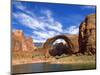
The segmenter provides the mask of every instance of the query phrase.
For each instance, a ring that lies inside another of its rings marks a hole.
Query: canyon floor
[[[88,64],[84,66],[86,66],[93,65],[95,68],[96,62],[96,60],[95,55],[90,55],[92,56],[87,55],[83,55],[79,56],[73,55],[69,56],[65,55],[53,57],[50,57],[46,59],[43,55],[34,55],[35,52],[31,51],[25,52],[26,51],[21,52],[23,51],[16,51],[12,52],[12,65],[28,64],[31,63],[29,64],[36,63],[41,63],[46,62],[52,64]]]

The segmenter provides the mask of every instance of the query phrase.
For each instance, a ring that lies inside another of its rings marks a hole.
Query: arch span
[[[47,41],[43,44],[43,48],[47,50],[48,53],[48,50],[52,48],[53,43],[58,39],[62,39],[65,40],[65,41],[68,46],[68,48],[72,54],[74,52],[73,49],[74,47],[70,39],[65,35],[58,35],[56,36],[55,36],[46,40]]]

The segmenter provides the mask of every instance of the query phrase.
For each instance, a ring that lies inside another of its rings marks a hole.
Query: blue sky
[[[13,1],[12,4],[12,30],[14,31],[18,29],[19,30],[23,30],[23,31],[26,37],[27,36],[31,36],[33,38],[34,42],[43,42],[47,40],[45,39],[52,37],[56,35],[63,34],[78,34],[79,28],[80,23],[84,20],[87,15],[95,13],[95,6],[85,6],[79,5],[63,4],[57,4],[45,3],[29,2]]]

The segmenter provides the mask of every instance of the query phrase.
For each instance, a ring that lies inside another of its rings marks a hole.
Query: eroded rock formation
[[[26,37],[28,38],[25,37],[23,31],[21,30],[17,30],[13,32],[12,33],[12,50],[16,50],[16,51],[20,50],[24,51],[33,50],[34,48],[34,46],[33,41],[31,37]]]
[[[89,54],[95,54],[96,50],[96,19],[95,21],[96,15],[94,14],[92,14],[88,16],[84,19],[86,20],[82,22],[79,28],[79,51],[84,54],[86,53]]]
[[[44,43],[43,48],[46,49],[46,55],[49,55],[49,52],[50,52],[50,54],[52,54],[54,57],[56,54],[59,55],[62,54],[65,51],[65,54],[68,53],[68,54],[72,54],[74,51],[73,51],[74,50],[74,47],[71,41],[66,35],[57,35],[57,36],[47,39],[47,41]],[[66,43],[66,47],[65,47],[65,45],[62,44],[58,44],[55,47],[52,47],[54,42],[56,41],[57,39],[64,39]],[[65,48],[67,48],[65,49]],[[66,50],[67,49],[67,50]],[[67,51],[67,52],[66,52]]]

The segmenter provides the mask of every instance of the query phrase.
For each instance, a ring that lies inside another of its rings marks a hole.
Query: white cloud
[[[33,34],[37,34],[36,35],[41,37],[42,38],[48,38],[50,36],[46,33],[48,32],[44,32],[40,31],[41,32],[37,31],[33,31]]]
[[[25,6],[23,6],[21,2],[12,2],[13,5],[17,8],[21,10],[25,10],[26,9]]]
[[[41,38],[42,37],[35,35],[30,36],[32,37],[34,42],[45,42],[46,40],[47,39]]]
[[[54,21],[54,20],[53,16],[52,18],[53,14],[50,10],[46,9],[43,9],[40,11],[42,15],[43,14],[45,17],[47,22],[48,21],[51,23],[55,22]]]
[[[34,40],[35,38],[34,42],[45,42],[47,39],[59,34],[60,33],[58,33],[54,31],[33,31],[33,35],[32,36]]]
[[[56,32],[56,31],[51,31],[49,30],[49,31],[33,31],[33,34],[35,34],[36,35],[36,37],[34,35],[33,38],[38,39],[38,40],[35,40],[36,42],[39,42],[40,41],[40,42],[43,42],[47,40],[47,38],[50,38],[60,34],[59,32]],[[69,34],[78,34],[79,28],[77,26],[70,26],[70,27],[62,31]],[[64,42],[64,40],[61,40],[62,39],[56,41],[56,43],[59,43],[59,42]],[[39,39],[38,38],[39,38]]]
[[[40,12],[49,18],[51,18],[52,14],[52,12],[50,10],[46,9],[44,10],[43,8]]]
[[[33,31],[33,35],[34,34],[39,37],[43,39],[46,39],[54,36],[60,34],[54,31]]]
[[[23,11],[23,12],[35,17],[35,15],[33,11],[32,12],[25,6],[20,2],[13,2],[12,4],[18,9],[22,11]]]
[[[33,42],[37,43],[41,43],[39,42],[43,43],[47,40],[41,39],[34,39],[33,37]]]
[[[59,22],[55,22],[52,24],[50,24],[46,26],[48,29],[52,29],[56,31],[61,32],[63,31],[62,26],[63,25]]]
[[[73,26],[66,28],[63,29],[63,26],[61,22],[55,20],[53,16],[53,13],[49,10],[42,10],[41,15],[42,16],[37,16],[37,14],[32,11],[29,11],[26,7],[19,3],[17,4],[19,5],[16,5],[17,8],[23,11],[24,12],[15,12],[13,13],[13,17],[21,24],[19,25],[23,25],[28,27],[32,29],[33,29],[33,35],[32,36],[34,41],[37,42],[41,42],[39,41],[43,42],[47,40],[45,39],[52,37],[56,35],[60,35],[58,34],[62,33],[77,34],[78,32],[78,27],[77,26]]]
[[[34,29],[33,32],[33,34],[35,34],[33,37],[34,40],[35,38],[35,42],[41,41],[42,42],[43,42],[48,38],[52,37],[56,35],[60,35],[58,34],[65,32],[66,33],[73,34],[77,34],[78,32],[78,27],[74,26],[72,26],[66,29],[66,30],[62,28],[63,26],[60,22],[56,21],[54,21],[54,23],[49,22],[49,23],[45,21],[45,18],[41,18],[39,21],[39,19],[35,17],[35,18],[27,14],[21,12],[19,13],[13,13],[13,15],[16,19],[17,18],[18,21],[22,24],[30,28]],[[37,35],[38,37],[39,38],[36,37]]]
[[[39,28],[40,29],[44,29],[44,26],[41,21],[40,23],[37,19],[30,16],[24,13],[13,13],[13,16],[22,24],[30,28],[35,29]]]
[[[38,16],[37,18],[35,14],[35,16],[30,16],[29,13],[32,14],[32,13],[27,11],[28,13],[28,14],[21,12],[13,13],[13,17],[17,19],[20,23],[29,27],[33,29],[37,29],[38,28],[43,30],[47,30],[44,28],[48,27],[46,28],[50,29],[61,32],[62,30],[62,24],[60,22],[56,21],[53,20],[55,19],[51,16],[50,18],[50,13],[46,15],[48,15],[47,20],[45,16],[44,18],[43,16],[38,18]],[[33,12],[33,14],[34,14],[34,13]],[[49,18],[48,19],[48,17],[49,17]]]
[[[71,26],[65,30],[65,33],[72,34],[78,34],[79,30],[79,27],[75,26]]]

